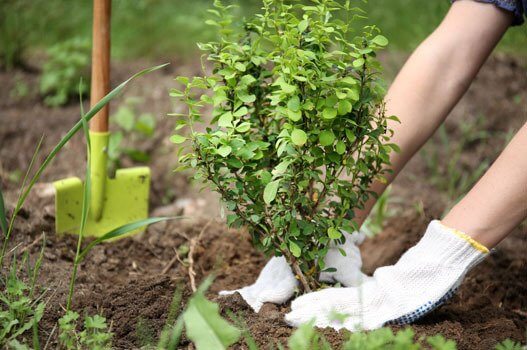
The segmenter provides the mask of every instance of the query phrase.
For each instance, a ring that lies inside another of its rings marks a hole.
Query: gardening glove
[[[236,290],[226,291],[220,291],[220,295],[230,295],[238,292],[254,311],[258,312],[263,304],[267,302],[278,304],[282,304],[289,300],[293,295],[298,284],[298,282],[291,268],[284,257],[273,257],[267,263],[261,272],[254,284]],[[361,243],[364,239],[364,234],[356,232],[351,235],[343,232],[346,236],[346,243],[338,245],[336,244],[331,245],[325,258],[326,267],[333,267],[337,268],[337,272],[324,272],[320,274],[320,281],[327,282],[339,282],[346,286],[356,285],[362,278],[362,274],[360,270],[362,266],[362,262],[359,249],[356,245]],[[339,248],[345,252],[346,256],[341,255]]]
[[[238,292],[254,311],[258,312],[264,303],[268,302],[277,304],[281,304],[290,299],[293,295],[298,282],[285,258],[284,256],[279,257],[272,257],[266,264],[254,284],[236,290],[226,291],[220,291],[218,295],[230,295]]]
[[[446,227],[436,220],[431,222],[419,243],[405,253],[395,265],[383,267],[376,270],[372,278],[365,281],[360,287],[344,288],[330,288],[300,296],[292,302],[291,311],[284,317],[289,325],[296,326],[314,320],[315,327],[331,327],[337,330],[343,328],[353,331],[377,329],[387,324],[408,324],[420,318],[445,302],[453,295],[469,270],[486,257],[489,250],[462,232]]]
[[[368,277],[361,272],[362,262],[360,251],[358,246],[364,241],[365,237],[364,232],[360,231],[350,234],[345,231],[341,231],[345,238],[345,242],[342,244],[336,244],[334,241],[330,243],[330,247],[324,259],[326,268],[336,268],[336,272],[321,272],[319,276],[319,281],[329,283],[340,283],[346,287],[357,286],[361,284]],[[345,256],[341,254],[345,252]]]

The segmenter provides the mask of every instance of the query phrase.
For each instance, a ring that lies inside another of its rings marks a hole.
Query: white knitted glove
[[[238,292],[254,311],[258,312],[264,303],[268,302],[278,304],[284,303],[292,297],[298,284],[293,272],[284,257],[273,257],[267,263],[260,273],[255,283],[237,290],[225,291],[220,291],[219,294],[223,296],[233,294]],[[361,282],[365,277],[361,272],[362,262],[359,249],[356,245],[362,243],[365,234],[357,232],[351,234],[343,232],[346,238],[345,243],[340,245],[332,244],[325,258],[326,268],[334,267],[338,270],[334,272],[324,272],[320,274],[319,281],[334,283],[339,282],[346,286],[354,286]],[[345,252],[347,256],[343,256],[339,248]]]
[[[314,320],[317,327],[331,327],[335,329],[345,328],[352,331],[364,329],[369,330],[379,328],[386,324],[405,324],[413,322],[442,304],[452,296],[468,271],[488,254],[488,250],[465,234],[442,225],[439,221],[431,221],[425,234],[417,245],[406,252],[395,265],[383,267],[376,270],[372,278],[365,281],[360,287],[348,288],[330,288],[301,296],[292,302],[291,311],[284,317],[290,325],[296,326]]]
[[[342,231],[346,241],[342,244],[336,244],[332,242],[324,260],[326,268],[336,268],[336,272],[320,272],[319,281],[329,283],[336,283],[338,282],[347,287],[358,286],[368,277],[361,272],[362,262],[360,251],[358,246],[364,241],[366,235],[362,232],[355,232],[352,234]],[[344,251],[345,255],[344,257],[340,250]]]

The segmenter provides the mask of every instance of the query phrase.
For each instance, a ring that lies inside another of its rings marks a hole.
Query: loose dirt
[[[102,313],[110,322],[115,335],[114,344],[117,349],[138,348],[156,337],[163,326],[175,291],[179,288],[183,294],[181,310],[191,293],[187,267],[177,260],[171,265],[176,249],[183,251],[192,237],[196,237],[211,220],[215,220],[202,234],[193,256],[197,283],[210,274],[216,277],[208,296],[218,302],[225,316],[229,310],[241,316],[256,341],[265,348],[277,342],[284,343],[293,330],[284,323],[283,317],[289,306],[266,305],[256,315],[239,296],[225,298],[216,296],[219,290],[236,288],[253,283],[266,258],[253,249],[246,232],[227,229],[220,219],[217,197],[207,192],[198,193],[184,175],[171,173],[176,164],[173,146],[167,140],[173,128],[173,120],[164,115],[177,109],[166,95],[175,75],[196,73],[196,67],[173,64],[171,68],[144,77],[127,90],[125,96],[144,96],[143,110],[153,112],[158,118],[156,137],[137,146],[150,153],[153,176],[151,203],[153,214],[185,214],[190,219],[157,224],[140,236],[96,247],[81,266],[75,292],[74,309],[83,314]],[[527,228],[523,224],[497,247],[494,253],[469,274],[455,298],[413,325],[418,337],[439,333],[458,342],[459,349],[490,349],[505,337],[524,342],[527,325]],[[45,135],[40,160],[79,117],[79,107],[75,104],[55,109],[45,107],[33,87],[38,85],[35,73],[17,72],[16,76],[0,72],[0,178],[10,211],[15,203],[20,172],[25,170],[40,136]],[[484,120],[478,127],[491,133],[491,138],[468,145],[459,164],[467,171],[471,171],[486,158],[492,160],[504,143],[503,133],[516,130],[527,121],[527,85],[525,60],[508,57],[493,57],[484,67],[472,87],[445,124],[454,143],[460,134],[460,123],[479,119]],[[394,214],[380,234],[364,243],[362,249],[365,272],[372,273],[376,267],[394,263],[404,251],[418,241],[430,220],[441,216],[449,201],[429,180],[430,175],[421,156],[416,156],[395,183],[390,197]],[[56,322],[63,312],[76,241],[75,237],[54,235],[53,197],[42,184],[29,199],[17,222],[11,246],[27,250],[33,260],[39,254],[42,233],[46,233],[46,246],[40,282],[46,289],[47,311],[40,327],[42,343],[50,342],[49,349],[56,345]],[[84,145],[81,137],[73,139],[45,173],[41,181],[47,182],[73,175],[81,175],[84,164]],[[153,64],[144,61],[114,66],[115,84],[139,69]],[[10,93],[17,81],[24,81],[31,87],[29,97],[14,99]],[[331,330],[323,330],[324,336],[337,347],[345,335]],[[130,159],[123,159],[123,167],[134,165]],[[247,345],[240,343],[232,348],[245,349]],[[182,348],[187,348],[188,341],[183,339]],[[431,143],[439,143],[436,135]]]

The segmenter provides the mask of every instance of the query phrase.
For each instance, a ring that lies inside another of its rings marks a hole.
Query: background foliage
[[[115,58],[126,59],[141,57],[181,57],[192,58],[196,50],[195,42],[204,42],[213,38],[214,33],[213,29],[203,24],[206,16],[206,9],[210,7],[212,0],[113,0],[112,27],[112,53]],[[0,61],[9,67],[17,64],[25,51],[44,50],[48,47],[67,39],[91,36],[91,0],[70,1],[66,0],[1,0],[0,5]],[[369,13],[369,23],[376,23],[391,40],[390,48],[405,51],[411,50],[437,26],[449,7],[450,0],[370,0],[366,2],[362,0],[353,0],[356,4]],[[527,55],[527,46],[524,39],[527,34],[527,26],[511,28],[498,48],[501,51]],[[240,15],[252,13],[259,7],[259,0],[235,0],[231,2],[240,5]],[[359,21],[356,25],[361,28],[364,24]]]

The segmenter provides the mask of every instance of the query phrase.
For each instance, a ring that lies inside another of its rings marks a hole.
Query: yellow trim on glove
[[[478,242],[468,235],[463,232],[456,229],[451,228],[441,223],[442,226],[450,231],[460,238],[466,241],[471,244],[474,248],[481,252],[485,254],[489,253],[489,249],[482,244]]]

